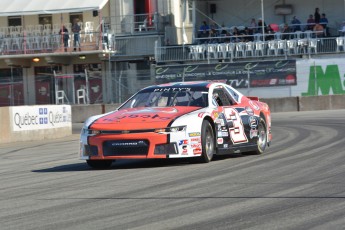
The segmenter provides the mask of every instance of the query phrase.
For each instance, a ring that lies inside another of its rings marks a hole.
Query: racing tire
[[[86,161],[88,165],[89,166],[94,169],[109,169],[111,166],[113,162],[113,160],[86,160]]]
[[[267,146],[267,129],[266,122],[261,117],[258,127],[258,135],[257,146],[255,150],[249,153],[251,154],[258,155],[263,154]]]
[[[202,124],[201,134],[202,154],[199,158],[198,156],[197,162],[202,163],[209,163],[212,159],[214,155],[216,150],[215,137],[214,131],[209,121],[205,120],[204,120]]]

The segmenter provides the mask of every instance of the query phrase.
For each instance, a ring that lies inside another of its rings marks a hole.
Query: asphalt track
[[[191,164],[181,161],[120,161],[113,165],[112,170],[90,170],[84,162],[78,160],[78,134],[58,140],[0,145],[0,230],[36,229],[159,229],[306,229],[345,229],[345,110],[332,111],[280,113],[272,114],[273,132],[273,142],[264,155],[243,155],[220,157],[208,164]]]

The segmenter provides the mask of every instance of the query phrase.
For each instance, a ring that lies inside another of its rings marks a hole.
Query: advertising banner
[[[202,81],[206,80],[213,81],[222,81],[235,88],[262,87],[287,86],[297,85],[296,72],[296,60],[280,60],[278,61],[246,62],[238,63],[224,63],[212,64],[184,65],[156,67],[155,71],[156,83],[162,83],[184,81]]]
[[[67,127],[71,127],[72,123],[71,114],[71,105],[43,105],[41,106],[18,106],[10,108],[10,119],[12,131],[24,131],[42,129],[46,129]]]

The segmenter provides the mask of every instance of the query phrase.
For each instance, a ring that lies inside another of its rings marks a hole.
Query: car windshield
[[[191,88],[167,88],[163,89],[159,88],[157,89],[153,89],[140,91],[124,104],[118,109],[121,109],[143,107],[159,107],[180,106],[184,106],[207,107],[208,105],[207,92],[199,90],[195,90]]]

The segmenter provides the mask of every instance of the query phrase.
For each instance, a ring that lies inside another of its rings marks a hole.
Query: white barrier
[[[4,107],[0,107],[0,113],[2,121],[0,124],[1,135],[0,133],[0,143],[7,143],[21,141],[27,141],[59,138],[67,136],[72,134],[72,122],[71,105],[37,105],[35,106],[26,106]]]

